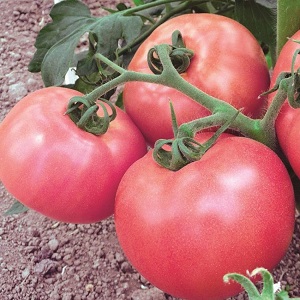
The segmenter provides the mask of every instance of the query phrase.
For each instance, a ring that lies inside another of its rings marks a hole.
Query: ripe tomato
[[[230,272],[244,273],[260,265],[270,270],[279,262],[288,249],[293,233],[295,213],[293,188],[287,170],[276,154],[264,145],[245,137],[225,137],[209,149],[199,161],[192,163],[175,172],[159,166],[153,161],[151,151],[131,166],[122,179],[116,194],[115,218],[116,230],[121,247],[132,265],[147,279],[153,284],[164,291],[177,297],[187,299],[224,299],[239,293],[240,287],[236,284],[223,284],[223,275]]]
[[[49,217],[63,222],[84,223],[97,222],[113,214],[115,194],[119,183],[124,173],[131,164],[146,153],[146,144],[142,135],[127,115],[117,108],[117,118],[111,122],[108,132],[101,136],[95,136],[78,128],[65,113],[68,101],[71,97],[81,95],[79,92],[65,88],[55,87],[41,89],[30,94],[21,100],[8,114],[0,125],[0,178],[4,185],[11,194],[25,205]]]
[[[128,69],[144,73],[151,73],[147,63],[147,53],[153,46],[163,43],[171,44],[171,35],[176,30],[180,30],[187,47],[195,52],[189,67],[182,77],[192,84],[208,94],[228,102],[237,108],[242,108],[244,113],[253,117],[261,116],[262,108],[265,104],[264,98],[258,99],[258,95],[269,88],[269,74],[266,62],[260,46],[250,32],[244,26],[233,20],[219,15],[200,13],[202,14],[189,14],[176,17],[164,23],[155,30],[138,49],[129,65]],[[126,111],[144,135],[147,141],[152,145],[160,138],[173,138],[169,101],[172,101],[179,124],[198,118],[209,115],[209,111],[177,90],[154,84],[139,82],[129,82],[125,84],[123,98]]]
[[[276,130],[278,138],[279,143],[282,149],[289,161],[294,171],[300,179],[300,150],[300,134],[299,130],[300,126],[300,109],[295,109],[291,107],[287,101],[284,104],[276,121]],[[284,46],[281,51],[273,71],[270,87],[273,87],[279,74],[284,71],[289,72],[291,71],[292,59],[295,51],[300,48],[300,44],[293,41],[292,39],[300,40],[300,30],[291,37]],[[300,67],[300,56],[299,54],[295,64],[295,70]],[[276,93],[275,92],[269,95],[269,101],[272,101]]]

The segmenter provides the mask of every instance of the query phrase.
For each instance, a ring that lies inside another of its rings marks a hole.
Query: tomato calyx
[[[297,56],[300,54],[300,49],[299,49],[295,51],[293,56],[291,68],[291,72],[281,72],[276,79],[275,86],[261,95],[266,95],[279,90],[280,88],[286,91],[287,95],[287,99],[289,103],[290,106],[295,109],[300,107],[300,68],[299,68],[295,71],[294,72],[294,68]]]
[[[206,149],[205,145],[202,145],[192,138],[187,137],[171,140],[158,140],[154,146],[153,155],[154,160],[161,166],[173,171],[176,171],[180,169],[191,162],[199,160],[204,153],[205,153]],[[171,150],[167,150],[168,147]]]
[[[189,66],[192,58],[194,54],[192,50],[187,49],[182,36],[179,30],[175,30],[172,35],[172,45],[169,45],[169,55],[173,65],[176,70],[180,74],[185,72]],[[149,50],[147,59],[150,70],[155,74],[161,74],[163,71],[163,65],[157,52],[157,49],[154,47]]]
[[[105,99],[101,98],[97,102],[89,101],[88,97],[80,96],[76,96],[71,98],[68,104],[65,114],[69,115],[70,119],[80,128],[92,134],[97,135],[101,135],[107,132],[110,122],[116,118],[116,109],[112,103]],[[103,117],[99,116],[98,111],[101,106],[103,113]],[[111,113],[109,113],[107,107],[103,104],[105,103],[111,108]]]
[[[172,119],[173,130],[175,138],[173,139],[161,139],[156,142],[154,146],[153,153],[153,158],[159,165],[172,171],[176,171],[182,168],[188,164],[196,161],[200,160],[203,155],[213,146],[221,134],[227,130],[236,118],[240,112],[238,111],[232,118],[228,120],[220,127],[216,130],[212,137],[202,144],[195,140],[194,137],[198,130],[195,130],[195,132],[184,131],[180,131],[178,127],[175,112],[172,103],[170,103]]]
[[[291,299],[286,291],[280,289],[280,284],[274,284],[274,280],[271,274],[267,269],[263,268],[255,268],[250,274],[249,272],[249,277],[253,277],[259,275],[263,276],[262,277],[264,285],[261,294],[257,288],[250,279],[243,275],[236,273],[230,273],[226,274],[223,278],[224,282],[228,283],[231,280],[238,282],[246,291],[250,300],[284,300]],[[300,298],[293,298],[296,300],[300,299]]]

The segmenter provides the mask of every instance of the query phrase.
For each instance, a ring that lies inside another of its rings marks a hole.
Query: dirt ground
[[[0,300],[46,300],[114,299],[151,300],[175,299],[154,287],[135,271],[126,259],[118,243],[112,218],[96,224],[86,225],[79,225],[60,223],[46,218],[32,211],[15,216],[5,217],[1,214],[11,206],[13,200],[0,183]],[[35,51],[34,42],[37,34],[41,27],[48,18],[49,11],[53,3],[52,0],[0,0],[0,122],[16,102],[28,93],[42,87],[42,81],[39,74],[32,74],[27,71],[27,66]],[[300,296],[300,218],[297,214],[294,237],[287,255],[273,272],[276,281],[281,281],[282,285],[288,289],[293,297]],[[99,5],[113,6],[117,1],[105,1],[87,0],[82,2],[87,3],[94,13],[104,13],[98,9]],[[246,299],[243,293],[233,299]]]

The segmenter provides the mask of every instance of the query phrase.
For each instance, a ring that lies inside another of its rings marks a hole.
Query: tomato
[[[300,134],[299,130],[300,126],[300,109],[295,109],[291,107],[287,101],[284,104],[276,121],[276,130],[278,138],[279,143],[282,149],[289,161],[294,171],[300,179]],[[300,40],[300,30],[294,34],[291,39],[287,41],[287,42],[282,49],[275,65],[274,70],[272,76],[270,87],[273,87],[279,74],[284,71],[289,72],[291,71],[292,59],[295,51],[300,48],[300,44],[293,41],[292,39]],[[299,54],[295,64],[295,70],[300,67],[300,57]],[[269,95],[269,101],[272,101],[276,93],[275,92]]]
[[[147,54],[150,48],[161,43],[171,44],[171,36],[174,31],[179,29],[182,34],[187,48],[194,51],[194,56],[186,72],[182,74],[183,78],[206,93],[230,103],[237,108],[242,109],[245,114],[254,117],[261,116],[263,106],[266,106],[263,98],[258,99],[259,95],[269,87],[269,74],[265,58],[260,46],[250,32],[244,26],[233,20],[219,15],[202,13],[200,14],[188,14],[176,17],[162,24],[146,39],[138,49],[128,67],[129,70],[145,73],[151,73],[147,63]],[[145,136],[151,146],[160,138],[173,138],[169,101],[172,101],[179,124],[211,114],[205,108],[175,89],[144,82],[129,82],[125,84],[123,97],[125,110]]]
[[[152,151],[132,165],[125,174],[117,190],[115,212],[116,231],[121,246],[130,262],[146,279],[159,288],[176,297],[187,299],[224,299],[239,293],[240,287],[236,284],[225,284],[222,278],[226,273],[235,272],[244,274],[258,266],[263,266],[268,269],[274,268],[287,251],[293,234],[295,213],[293,188],[287,170],[277,155],[264,145],[245,137],[227,137],[221,139],[205,153],[200,160],[189,164],[178,171],[171,171],[156,164],[152,157]]]
[[[71,97],[81,95],[79,92],[69,89],[57,87],[52,87],[39,90],[28,95],[17,103],[0,125],[0,179],[11,194],[26,206],[58,221],[77,223],[90,223],[99,221],[113,214],[114,206],[114,200],[118,184],[128,167],[146,153],[146,144],[142,135],[127,115],[117,108],[117,117],[111,123],[107,132],[101,136],[96,136],[78,128],[65,113],[68,101]]]

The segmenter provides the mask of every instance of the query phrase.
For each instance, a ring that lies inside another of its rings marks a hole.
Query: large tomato
[[[148,280],[162,290],[177,297],[187,299],[224,299],[239,293],[240,287],[234,283],[227,285],[223,282],[223,275],[230,272],[244,273],[259,266],[271,269],[276,266],[288,249],[293,234],[295,213],[293,188],[287,170],[276,154],[265,146],[253,140],[241,137],[227,137],[218,141],[213,147],[209,149],[199,161],[190,164],[175,172],[166,169],[156,164],[152,158],[152,151],[132,165],[124,175],[117,191],[115,213],[116,232],[121,246],[132,265]]]
[[[0,125],[0,179],[11,194],[25,205],[49,217],[60,221],[78,223],[89,223],[99,221],[113,214],[114,206],[114,200],[118,184],[128,167],[146,153],[146,144],[142,135],[127,115],[117,108],[117,118],[111,122],[108,132],[101,136],[96,136],[78,128],[65,113],[68,101],[71,97],[81,95],[79,92],[65,88],[55,87],[42,89],[30,94],[21,100],[8,114]]]
[[[260,94],[269,88],[269,75],[264,56],[259,44],[248,30],[236,21],[219,15],[200,13],[202,14],[189,14],[176,17],[164,23],[155,30],[138,49],[129,65],[129,70],[145,73],[151,73],[147,63],[147,54],[150,48],[161,43],[171,44],[171,35],[176,29],[181,31],[186,47],[194,51],[194,56],[189,67],[182,77],[195,86],[207,93],[230,103],[237,108],[243,109],[244,114],[254,117],[260,117],[264,103],[264,98],[257,99]],[[148,83],[136,82],[127,82],[124,88],[124,104],[126,111],[140,129],[149,143],[153,145],[155,141],[161,138],[173,138],[169,100],[173,103],[179,124],[210,114],[206,109],[191,99],[176,90],[163,86]]]
[[[295,109],[291,107],[287,101],[284,104],[276,121],[276,130],[279,142],[282,149],[289,161],[296,174],[300,179],[300,130],[299,132],[300,124],[300,109]],[[292,39],[289,39],[282,49],[279,56],[273,71],[270,87],[273,87],[279,74],[284,71],[289,72],[291,71],[292,59],[295,51],[300,48],[300,44],[293,41],[293,40],[300,40],[300,30],[293,35]],[[300,56],[299,54],[295,64],[295,70],[300,67]],[[276,93],[271,93],[268,100],[272,101]]]

